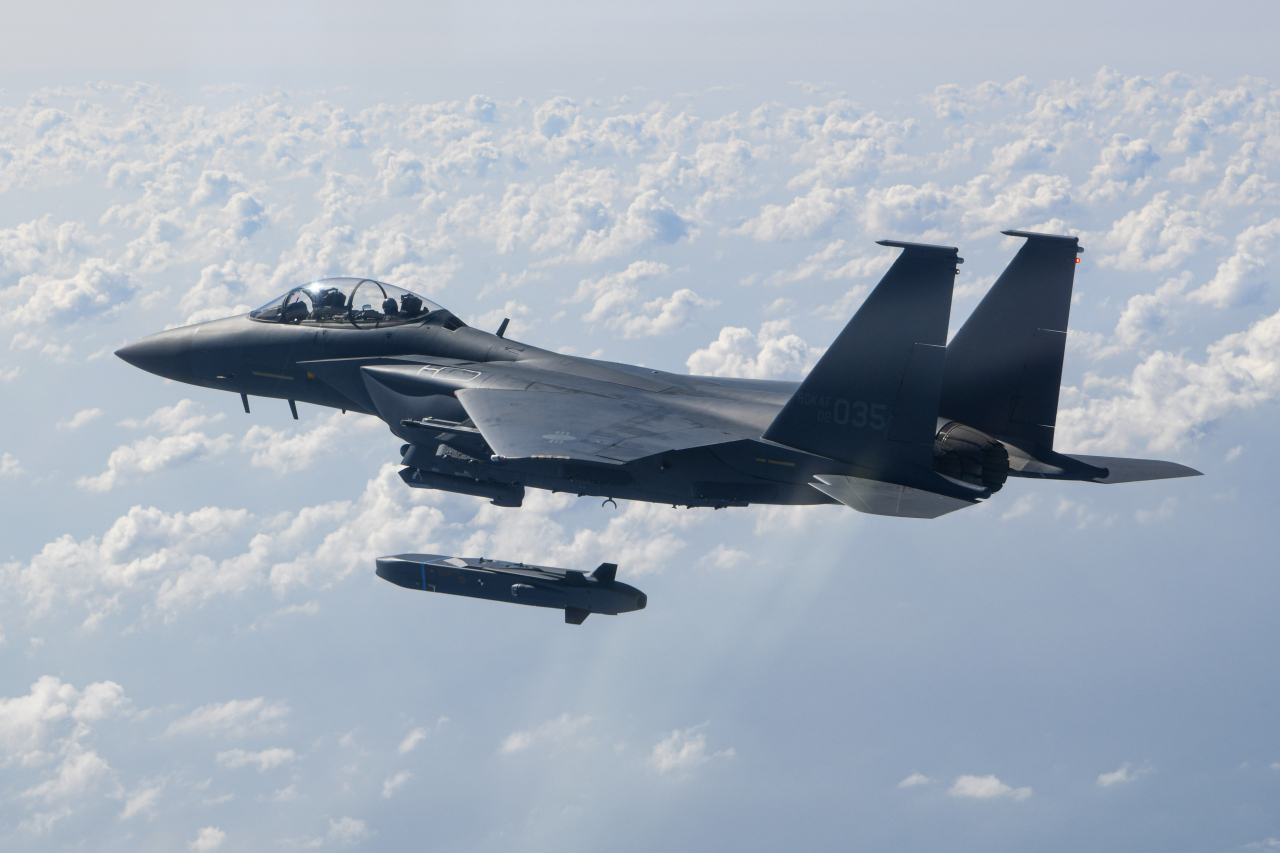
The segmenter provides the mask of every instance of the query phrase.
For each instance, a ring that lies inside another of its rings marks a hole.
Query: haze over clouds
[[[243,35],[218,56],[186,7],[82,19],[120,42],[103,47],[29,9],[20,20],[58,31],[44,60],[7,33],[0,94],[0,383],[7,404],[0,428],[0,656],[1,845],[7,850],[179,848],[673,849],[885,846],[908,850],[1265,848],[1275,834],[1275,623],[1274,426],[1280,379],[1280,67],[1250,67],[1272,11],[1167,19],[1120,9],[1070,35],[1087,66],[1029,38],[1044,10],[965,26],[951,11],[917,8],[919,45],[874,34],[846,11],[801,3],[784,20],[768,9],[478,11],[413,9],[378,4],[357,16],[321,3],[305,18],[238,7]],[[813,366],[895,257],[877,238],[961,246],[952,328],[957,328],[1019,247],[1003,228],[1078,234],[1081,242],[1056,449],[1177,459],[1207,472],[1197,480],[1115,487],[1013,480],[987,505],[925,524],[870,517],[833,507],[696,511],[532,491],[519,511],[402,485],[397,442],[376,419],[255,398],[246,416],[237,397],[161,381],[110,356],[119,345],[157,330],[246,312],[309,278],[371,275],[424,294],[488,330],[510,316],[508,336],[554,350],[699,374],[797,380]],[[590,570],[607,560],[650,596],[646,611],[566,626],[553,612],[411,593],[373,577],[373,557],[407,551],[497,557]],[[544,47],[582,43],[564,56],[528,62],[535,33]],[[1201,64],[1151,45],[1198,43]],[[67,74],[86,63],[134,72]],[[189,36],[161,40],[165,20]]]

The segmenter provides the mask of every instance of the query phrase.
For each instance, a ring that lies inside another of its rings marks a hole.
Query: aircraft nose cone
[[[160,376],[181,381],[189,381],[191,377],[190,353],[191,347],[191,333],[189,329],[175,329],[158,333],[126,345],[115,352],[117,356],[131,365]]]

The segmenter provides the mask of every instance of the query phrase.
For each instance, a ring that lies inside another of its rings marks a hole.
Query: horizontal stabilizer
[[[1069,457],[1092,466],[1106,470],[1107,476],[1094,478],[1089,481],[1108,484],[1135,482],[1197,476],[1201,476],[1202,472],[1180,464],[1166,461],[1083,455],[1065,454]]]
[[[764,433],[763,439],[815,454],[859,465],[878,476],[893,477],[903,466],[931,468],[951,300],[959,259],[956,248],[880,240],[881,244],[904,250]]]
[[[879,481],[840,475],[817,475],[810,485],[853,509],[863,513],[911,518],[931,519],[973,505],[978,502]]]

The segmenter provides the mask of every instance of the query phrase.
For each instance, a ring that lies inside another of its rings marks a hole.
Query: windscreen
[[[294,289],[250,314],[251,318],[258,321],[368,329],[419,322],[435,311],[442,310],[441,306],[407,290],[370,279],[344,278],[331,278],[316,281]]]

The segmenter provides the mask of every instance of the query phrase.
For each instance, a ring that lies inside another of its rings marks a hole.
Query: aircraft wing
[[[496,455],[511,458],[560,458],[614,464],[619,464],[659,453],[738,440],[742,437],[706,425],[653,399],[610,397],[587,393],[477,389],[461,389],[455,395]]]

